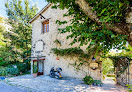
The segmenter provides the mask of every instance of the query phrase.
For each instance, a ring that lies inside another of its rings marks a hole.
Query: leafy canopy
[[[30,3],[29,0],[12,0],[8,1],[8,0],[7,1],[5,4],[6,10],[8,17],[7,21],[9,26],[11,26],[10,31],[8,31],[4,32],[4,37],[10,40],[7,43],[7,47],[6,51],[9,52],[13,52],[15,53],[12,53],[16,55],[15,60],[18,60],[18,57],[24,59],[25,57],[30,55],[31,45],[31,36],[32,28],[30,24],[28,23],[30,19],[31,20],[34,17],[38,9],[36,6],[37,5],[31,6],[30,7]],[[11,55],[7,55],[7,57],[9,56]]]
[[[61,33],[69,32],[73,32],[66,38],[74,38],[73,43],[72,41],[71,45],[77,42],[80,42],[80,46],[87,45],[89,41],[91,42],[87,49],[91,51],[89,53],[96,55],[98,55],[99,52],[107,53],[110,49],[115,48],[120,49],[124,49],[123,45],[126,44],[127,38],[128,35],[123,34],[119,34],[108,29],[107,28],[105,25],[105,23],[109,23],[113,24],[109,26],[112,26],[117,23],[123,23],[125,20],[125,14],[127,11],[130,1],[128,0],[85,0],[89,5],[91,7],[92,11],[96,12],[97,16],[98,18],[99,16],[101,23],[102,21],[102,25],[100,25],[95,21],[91,20],[81,9],[81,8],[74,2],[78,0],[45,0],[47,1],[54,4],[53,8],[58,8],[63,9],[67,8],[68,10],[68,12],[63,16],[72,16],[72,17],[71,21],[70,19],[71,25],[66,27],[62,29],[58,29],[62,32]],[[61,21],[57,20],[56,22],[60,25],[67,23],[67,21]]]

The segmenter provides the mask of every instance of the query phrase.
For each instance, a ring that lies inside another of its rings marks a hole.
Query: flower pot
[[[37,77],[37,73],[33,73],[33,76],[34,78]]]

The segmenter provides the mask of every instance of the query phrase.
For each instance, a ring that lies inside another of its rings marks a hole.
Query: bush
[[[6,61],[0,61],[0,66],[7,66],[8,64],[8,62]]]
[[[13,75],[19,75],[20,72],[18,68],[8,68],[7,70],[8,74]]]
[[[102,85],[101,80],[94,80],[94,85],[98,86],[99,84],[101,86]]]
[[[132,92],[132,85],[126,85],[128,88],[128,92]]]
[[[8,75],[7,68],[8,67],[1,67],[0,70],[0,76],[7,76]]]
[[[17,63],[17,67],[20,71],[21,72],[25,72],[25,69],[24,64],[19,63],[18,65]]]
[[[17,63],[19,64],[16,64],[18,69],[21,71],[19,72],[26,73],[27,73],[28,70],[29,72],[30,68],[30,63],[24,63],[26,64],[21,63]]]
[[[92,77],[91,76],[87,76],[86,74],[85,78],[83,78],[84,83],[88,85],[90,85],[94,83],[94,81]]]
[[[0,70],[0,76],[4,76],[13,75],[19,75],[19,69],[17,68],[13,68],[5,67],[1,67]]]

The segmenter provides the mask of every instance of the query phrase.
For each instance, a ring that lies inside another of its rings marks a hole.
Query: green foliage
[[[5,67],[12,64],[18,63],[20,61],[8,61],[10,60],[6,61],[2,61],[4,60],[1,58],[0,59],[0,66],[4,66]]]
[[[19,69],[18,68],[8,67],[0,67],[0,76],[4,76],[15,75],[19,75]]]
[[[93,78],[91,76],[87,76],[86,74],[85,78],[83,78],[84,83],[88,85],[92,85],[94,82]]]
[[[30,2],[27,0],[12,0],[8,1],[8,0],[7,1],[5,4],[6,10],[8,17],[8,19],[6,21],[9,26],[11,26],[11,30],[10,28],[9,31],[4,31],[2,34],[4,35],[4,39],[5,45],[0,48],[0,57],[2,57],[3,61],[20,61],[20,59],[23,59],[23,61],[25,57],[30,56],[31,52],[31,36],[32,28],[30,23],[29,25],[29,20],[31,20],[35,15],[38,9],[36,6],[36,5],[30,7]]]
[[[7,68],[8,67],[0,67],[0,76],[7,76],[8,75]]]
[[[80,70],[80,67],[83,65],[87,65],[90,63],[86,61],[86,60],[90,58],[90,57],[89,53],[84,53],[82,49],[75,47],[76,48],[72,48],[62,49],[52,48],[52,50],[54,53],[54,54],[62,56],[70,56],[74,57],[72,56],[78,57],[78,61],[77,61],[74,63],[69,65],[73,65],[76,70]],[[78,63],[77,64],[77,62],[78,62]]]
[[[33,73],[37,73],[38,71],[38,67],[35,65],[33,65]]]
[[[118,74],[119,77],[120,75],[120,74],[124,73],[124,72],[128,67],[128,60],[130,65],[130,61],[132,60],[132,48],[129,44],[128,46],[123,46],[127,49],[122,50],[120,53],[110,52],[106,55],[101,58],[101,61],[103,61],[102,65],[103,63],[102,68],[103,66],[103,74],[106,74],[110,72],[110,71],[114,72],[114,69],[110,67],[115,67],[113,68],[118,67],[119,70],[118,71],[119,76]]]
[[[128,88],[128,92],[132,92],[132,85],[126,85]]]
[[[87,45],[91,40],[91,42],[87,49],[90,50],[91,54],[88,55],[98,55],[98,53],[102,52],[103,54],[107,54],[108,51],[113,48],[122,49],[126,49],[122,46],[125,44],[126,44],[127,37],[128,35],[119,34],[110,30],[107,29],[105,25],[105,23],[109,23],[113,24],[109,26],[112,26],[117,23],[124,23],[125,18],[124,18],[126,13],[129,9],[130,4],[131,4],[130,0],[91,0],[84,0],[88,3],[92,10],[96,12],[98,18],[100,18],[100,20],[102,23],[101,27],[96,21],[91,20],[81,9],[75,2],[77,0],[45,0],[47,1],[55,4],[52,8],[57,8],[63,9],[67,8],[68,10],[68,12],[63,16],[72,16],[72,19],[70,20],[71,24],[70,26],[67,26],[58,30],[62,33],[71,32],[71,36],[70,34],[67,38],[74,38],[73,43],[72,41],[71,45],[77,42],[79,43],[80,41],[80,46]],[[67,23],[66,21],[61,21],[58,20],[56,21],[59,25]]]
[[[94,84],[97,86],[100,85],[101,87],[102,82],[101,84],[101,80],[94,80]]]
[[[132,59],[131,53],[132,49],[131,51],[131,47],[127,46],[129,47],[126,47],[126,50],[122,50],[122,52],[120,53],[115,53],[117,54],[111,53],[110,53],[102,58],[104,58],[104,59],[108,58],[111,59],[113,64],[114,68],[117,67],[118,69],[118,76],[120,76],[120,74],[124,73],[124,72],[128,67],[128,62],[130,66],[130,61],[132,60],[131,57]],[[119,66],[120,66],[120,67],[119,68]]]
[[[122,52],[117,54],[117,56],[125,56],[131,58],[132,58],[132,48],[129,44],[127,47],[125,46],[126,49],[122,50]]]
[[[92,80],[94,79],[90,76],[87,76],[86,74],[85,78],[83,78],[84,83],[88,85],[96,85],[97,87],[98,83],[100,86],[102,84],[101,81],[102,80]]]
[[[15,76],[19,75],[20,72],[18,68],[7,68],[7,72],[11,75],[17,75]]]
[[[68,55],[72,56],[70,55],[74,56],[78,56],[77,55],[81,58],[85,58],[88,59],[89,58],[89,54],[84,53],[82,49],[75,47],[76,48],[72,48],[62,49],[52,48],[52,51],[56,54],[62,56],[70,56]]]
[[[61,49],[53,48],[52,50],[55,54],[63,56],[66,55],[72,55],[70,54],[75,55],[79,55],[83,54],[83,50],[80,50],[82,49],[75,47],[77,48],[73,48]]]
[[[101,58],[101,61],[103,61],[102,64],[102,68],[103,72],[102,72],[104,75],[109,74],[113,74],[114,72],[114,68],[113,61],[111,59],[107,58]]]
[[[61,47],[61,42],[57,39],[53,42],[59,44]]]
[[[30,63],[23,63],[25,64],[21,63],[18,63],[16,64],[18,69],[19,69],[19,71],[23,73],[27,73],[30,69]]]
[[[89,4],[92,8],[93,6],[93,10],[97,12],[98,17],[102,18],[101,19],[100,21],[111,22],[113,23],[123,21],[125,16],[124,13],[126,12],[125,9],[126,11],[128,7],[130,2],[129,0],[124,0],[126,1],[122,0],[115,0],[117,1],[111,0],[103,0],[101,3],[100,0],[95,0],[91,1],[89,0],[85,0],[90,3]]]
[[[3,37],[1,33],[2,32],[4,31],[5,27],[2,25],[1,24],[5,22],[4,21],[3,17],[0,17],[0,42],[1,44],[1,39],[2,41]]]

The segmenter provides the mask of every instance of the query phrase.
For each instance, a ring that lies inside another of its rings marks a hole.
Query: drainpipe
[[[33,72],[33,60],[31,58],[31,75]]]
[[[128,74],[127,72],[128,76],[128,86],[129,84],[129,62],[128,58],[125,58],[127,62],[128,66]]]
[[[129,60],[127,58],[128,64],[128,86],[129,84]]]
[[[115,67],[115,84],[117,84],[117,67]]]

